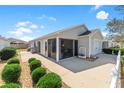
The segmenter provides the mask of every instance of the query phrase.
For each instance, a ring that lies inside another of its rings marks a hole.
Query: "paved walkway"
[[[29,58],[34,57],[42,61],[42,63],[46,68],[52,72],[54,72],[61,76],[62,79],[64,83],[70,87],[75,88],[86,87],[84,88],[88,87],[86,88],[91,88],[95,87],[96,88],[100,87],[101,88],[105,88],[110,86],[111,78],[111,71],[114,65],[111,63],[105,64],[101,66],[94,67],[94,68],[83,71],[77,73],[73,73],[73,72],[55,63],[50,60],[49,60],[46,58],[37,54],[32,54],[29,52],[21,52],[20,55],[21,53],[21,58],[22,62],[27,62]]]
[[[21,54],[20,57],[21,62],[20,63],[22,71],[21,72],[20,81],[22,85],[23,88],[32,88],[33,86],[33,85],[30,73],[30,68],[29,68],[27,60],[23,60],[22,56],[23,57]],[[27,55],[25,54],[25,56],[29,56]]]

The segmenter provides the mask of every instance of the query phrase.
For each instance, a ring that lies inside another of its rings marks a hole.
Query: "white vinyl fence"
[[[120,74],[121,62],[121,52],[119,50],[117,57],[116,64],[114,68],[112,70],[112,78],[110,88],[117,88],[118,83]]]

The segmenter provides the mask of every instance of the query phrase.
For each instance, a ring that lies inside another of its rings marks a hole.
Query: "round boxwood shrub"
[[[34,60],[36,60],[36,58],[29,58],[28,63],[30,63]]]
[[[20,62],[18,58],[14,57],[15,58],[10,58],[7,62],[7,64],[20,64]]]
[[[14,83],[10,83],[0,86],[0,88],[20,88],[22,87],[18,84]]]
[[[59,75],[56,75],[58,74],[51,72],[53,73],[49,73],[40,78],[36,86],[39,88],[58,88],[62,87],[62,81]]]
[[[46,69],[42,67],[37,67],[39,68],[34,69],[31,75],[32,75],[32,79],[35,84],[39,81],[38,80],[46,74]]]
[[[20,76],[21,72],[21,68],[19,64],[9,64],[5,66],[2,72],[2,79],[7,83],[13,83],[17,82]]]
[[[6,47],[2,49],[0,53],[1,60],[7,60],[12,57],[16,55],[16,49],[13,47]]]
[[[41,67],[41,61],[39,60],[34,60],[29,63],[29,64],[31,71],[32,71],[38,67]]]

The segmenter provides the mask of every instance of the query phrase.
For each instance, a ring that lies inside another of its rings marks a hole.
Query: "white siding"
[[[78,50],[80,48],[81,47],[85,47],[86,49],[86,56],[89,56],[89,37],[87,36],[85,36],[78,39]],[[80,50],[77,51],[79,52],[77,53],[82,54],[82,52],[83,52],[84,55],[85,53],[85,51],[78,51]]]
[[[91,45],[93,45],[89,47],[91,47],[91,55],[95,55],[96,53],[96,48],[100,48],[101,52],[100,50],[99,53],[102,52],[102,43],[103,37],[102,37],[100,32],[97,31],[96,33],[95,31],[93,36],[91,36]],[[96,44],[97,44],[97,45],[96,46]]]

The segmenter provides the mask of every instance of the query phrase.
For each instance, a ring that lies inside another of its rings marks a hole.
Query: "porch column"
[[[56,37],[56,62],[59,62],[59,37]]]
[[[73,40],[73,56],[75,56],[75,40]]]

